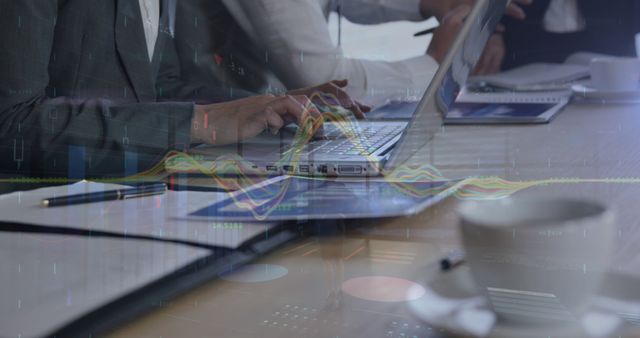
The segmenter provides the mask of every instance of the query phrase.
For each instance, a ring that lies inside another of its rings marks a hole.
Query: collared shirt
[[[328,0],[320,0],[321,6],[337,12],[338,7],[341,7],[341,11],[354,23],[372,24],[373,23],[382,23],[399,20],[420,21],[425,19],[420,13],[420,6],[421,0]]]
[[[419,12],[420,0],[331,0],[334,9],[340,3],[344,11],[352,13],[350,19],[356,22],[360,21],[366,24],[372,21],[387,21],[390,19],[409,20],[416,21],[421,19]],[[544,18],[543,25],[547,31],[557,33],[566,33],[580,31],[586,28],[585,20],[580,12],[577,0],[551,0],[547,11]]]
[[[287,88],[297,88],[311,86],[337,79],[349,79],[347,90],[353,98],[374,105],[382,104],[388,100],[421,96],[438,68],[437,62],[427,54],[400,61],[390,62],[349,57],[345,55],[343,49],[332,41],[327,21],[329,14],[337,9],[338,0],[225,0],[226,5],[255,45],[254,50],[261,51],[263,59],[268,60],[269,69]],[[424,20],[419,13],[419,0],[343,0],[341,8],[342,15],[351,22],[371,24],[400,20],[408,20],[417,21]]]
[[[145,34],[147,49],[150,61],[152,60],[155,49],[155,47],[159,32],[160,10],[160,4],[159,0],[139,0],[140,9],[142,17],[142,21]]]
[[[548,32],[557,33],[568,33],[580,31],[586,29],[586,23],[584,18],[580,12],[577,0],[551,0],[551,1],[543,19],[543,26]]]

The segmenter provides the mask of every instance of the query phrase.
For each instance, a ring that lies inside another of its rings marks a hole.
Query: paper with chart
[[[461,181],[389,181],[380,178],[368,179],[319,179],[291,176],[278,178],[239,192],[224,200],[213,203],[189,214],[187,219],[204,219],[234,221],[249,221],[264,220],[268,221],[285,220],[335,219],[374,218],[389,217],[415,214],[447,197],[455,191]]]

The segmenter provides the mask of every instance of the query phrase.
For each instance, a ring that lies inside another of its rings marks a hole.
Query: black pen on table
[[[461,250],[457,250],[448,254],[447,256],[440,260],[440,269],[443,271],[449,271],[465,263],[465,252]]]
[[[164,194],[167,189],[166,184],[163,183],[159,184],[150,184],[138,186],[133,188],[129,188],[97,192],[71,195],[44,199],[42,201],[42,206],[47,207],[53,207],[92,203],[106,201],[120,200]]]
[[[423,31],[418,32],[414,34],[414,37],[418,37],[434,33],[435,31],[438,27],[434,27]]]

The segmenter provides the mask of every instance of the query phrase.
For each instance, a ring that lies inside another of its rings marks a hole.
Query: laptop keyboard
[[[371,155],[403,131],[404,127],[400,125],[369,125],[361,129],[360,128],[348,130],[345,135],[344,131],[339,129],[335,124],[327,123],[324,127],[326,139],[313,141],[306,146],[303,151],[309,154],[359,155]]]

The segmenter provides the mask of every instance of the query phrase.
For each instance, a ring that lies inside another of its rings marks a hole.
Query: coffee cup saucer
[[[571,86],[572,91],[575,97],[576,97],[588,100],[609,101],[618,102],[636,102],[640,101],[640,87],[636,90],[620,91],[607,91],[599,90],[590,83],[581,83]]]
[[[561,325],[532,325],[505,319],[504,313],[498,316],[491,308],[487,299],[482,295],[473,281],[468,267],[463,266],[448,272],[439,274],[435,279],[425,283],[422,297],[407,304],[412,314],[446,335],[457,336],[510,338],[521,337],[527,338],[540,337],[584,337],[591,338],[608,337],[613,335],[625,337],[630,336],[637,337],[640,332],[640,289],[636,287],[640,281],[636,278],[612,273],[607,276],[602,290],[594,297],[588,311],[578,318],[570,318]],[[540,307],[535,305],[529,313],[539,313]],[[547,311],[557,317],[557,309]]]

